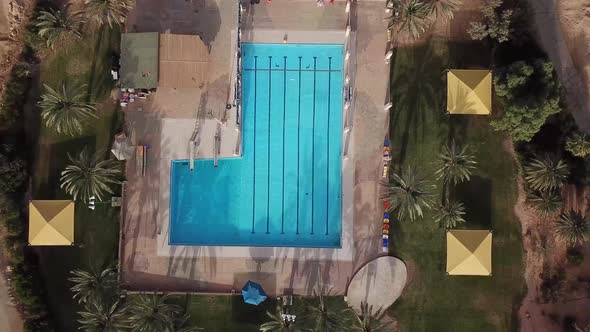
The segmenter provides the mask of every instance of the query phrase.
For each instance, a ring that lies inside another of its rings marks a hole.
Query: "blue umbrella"
[[[261,285],[250,280],[242,287],[242,292],[243,298],[246,303],[254,305],[258,305],[265,300],[266,300],[267,296],[263,289]]]

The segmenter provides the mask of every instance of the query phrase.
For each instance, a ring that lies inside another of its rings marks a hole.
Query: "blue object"
[[[384,218],[389,219],[390,217],[389,213],[384,213]]]
[[[390,145],[390,143],[388,139],[385,139],[384,141],[384,145],[385,147],[389,147]]]
[[[219,158],[218,167],[214,167],[213,160],[195,160],[192,173],[184,160],[172,160],[170,186],[170,245],[202,245],[341,248],[341,228],[342,127],[343,45],[279,44],[245,44],[242,49],[243,67],[242,94],[243,100],[242,157]]]
[[[388,247],[388,239],[383,239],[382,242],[382,246],[384,247]]]
[[[267,299],[267,296],[263,289],[261,285],[250,280],[242,287],[242,292],[243,298],[246,303],[254,305],[258,305],[262,302]]]

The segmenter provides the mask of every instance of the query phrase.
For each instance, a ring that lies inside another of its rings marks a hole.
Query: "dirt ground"
[[[586,130],[590,130],[590,99],[588,97],[590,94],[590,0],[562,0],[557,2],[561,28],[564,36],[565,41],[573,62],[574,67],[581,77],[584,84],[580,92],[585,100],[586,104],[585,110],[589,115],[584,119],[589,119],[588,123],[583,124]]]
[[[26,16],[32,7],[32,0],[0,0],[0,96],[2,93],[7,76],[15,62],[19,53],[19,34],[24,26],[23,22],[26,18]]]

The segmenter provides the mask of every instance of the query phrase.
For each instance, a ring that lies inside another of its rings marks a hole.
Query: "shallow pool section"
[[[317,247],[338,248],[341,242],[341,182],[343,45],[272,44],[243,44],[243,116],[242,157],[221,159],[215,168],[212,160],[196,160],[194,172],[190,172],[187,160],[172,160],[171,171],[170,210],[170,245],[191,245]]]

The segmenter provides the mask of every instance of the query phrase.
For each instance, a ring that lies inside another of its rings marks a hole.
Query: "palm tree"
[[[141,295],[135,298],[132,304],[129,308],[129,324],[134,331],[139,332],[174,332],[177,320],[182,320],[183,310],[180,306],[168,303],[169,295],[165,295],[159,296],[155,294],[150,296],[146,295]]]
[[[428,4],[430,11],[430,15],[433,15],[437,19],[449,20],[453,19],[453,15],[454,11],[458,10],[458,9],[461,4],[461,0],[429,0]]]
[[[583,133],[576,133],[569,137],[566,141],[566,150],[573,154],[575,156],[584,158],[590,155],[590,135]]]
[[[418,176],[414,169],[408,167],[405,174],[399,174],[392,173],[389,182],[385,184],[385,198],[390,204],[388,212],[397,210],[397,215],[400,220],[405,219],[406,215],[413,221],[418,217],[423,217],[423,208],[430,208],[433,202],[432,199],[435,186],[430,184]]]
[[[550,252],[554,247],[555,244],[553,239],[547,232],[543,232],[539,234],[538,238],[536,238],[535,243],[537,247],[539,252],[546,254]]]
[[[392,0],[386,5],[395,12],[391,18],[390,27],[397,27],[398,32],[405,31],[411,39],[419,39],[430,25],[429,14],[430,9],[428,5],[418,0]]]
[[[451,183],[455,185],[470,179],[471,171],[475,168],[476,162],[474,156],[468,153],[469,146],[458,147],[454,140],[449,145],[444,146],[439,156],[439,167],[435,173],[437,176],[437,180],[442,179],[445,184]]]
[[[555,232],[557,236],[571,246],[582,244],[587,240],[590,235],[590,221],[580,213],[570,209],[569,213],[562,213],[555,226]]]
[[[73,136],[82,133],[83,126],[83,122],[91,118],[98,118],[95,114],[95,107],[90,103],[83,101],[88,96],[83,90],[86,86],[80,85],[73,87],[67,86],[64,83],[60,92],[44,84],[45,91],[47,92],[41,95],[41,99],[38,103],[42,111],[41,115],[47,127],[54,128],[58,133]]]
[[[88,202],[92,196],[98,201],[101,201],[107,192],[109,195],[114,193],[110,186],[112,184],[121,184],[118,178],[121,174],[120,164],[116,160],[108,159],[102,160],[96,155],[92,155],[86,147],[75,158],[68,154],[70,163],[61,174],[61,187],[76,200],[79,199],[84,202]]]
[[[458,224],[466,222],[464,218],[465,213],[465,209],[463,203],[455,201],[452,201],[445,204],[441,204],[438,209],[437,213],[434,217],[436,223],[442,224],[446,228],[455,228]]]
[[[383,322],[383,320],[385,313],[381,308],[374,312],[373,311],[373,305],[369,306],[366,302],[361,302],[361,314],[357,315],[355,311],[354,314],[355,319],[352,321],[352,325],[350,326],[348,331],[353,332],[388,332],[393,330],[392,324]]]
[[[87,332],[116,332],[127,331],[129,327],[126,323],[126,308],[118,301],[117,301],[110,305],[102,302],[100,299],[92,298],[87,302],[85,303],[83,311],[78,312],[80,317],[78,320],[83,330]]]
[[[554,190],[548,191],[534,191],[528,195],[528,201],[532,208],[542,217],[548,217],[553,215],[560,210],[562,205],[561,198],[558,192]]]
[[[260,326],[259,330],[263,332],[291,332],[304,331],[299,326],[299,324],[294,320],[285,319],[283,316],[284,313],[282,305],[279,302],[274,313],[267,311],[267,315],[269,316],[270,320],[264,323]]]
[[[339,332],[345,330],[346,327],[344,323],[343,314],[342,310],[336,310],[333,305],[329,305],[326,301],[326,297],[321,293],[317,294],[314,289],[314,296],[317,296],[317,301],[308,307],[308,315],[305,320],[311,324],[311,330],[315,332]],[[330,296],[329,290],[327,296]]]
[[[121,26],[126,20],[128,11],[133,7],[133,0],[85,0],[86,10],[88,15],[94,18],[97,24],[101,26],[106,23],[111,28],[114,26]]]
[[[75,13],[71,14],[66,11],[62,11],[50,9],[48,11],[42,10],[38,16],[35,25],[38,29],[38,35],[46,40],[46,45],[51,48],[55,45],[72,38],[81,38],[80,26],[83,22],[80,17],[80,13]]]
[[[94,298],[100,298],[109,293],[116,285],[116,271],[114,267],[110,267],[98,272],[93,270],[89,271],[79,270],[70,271],[71,277],[67,279],[75,284],[70,288],[74,294],[73,298],[78,300],[78,303],[85,303]]]
[[[560,187],[564,180],[565,181],[569,174],[568,165],[562,160],[557,160],[546,155],[541,158],[537,157],[524,166],[525,178],[526,182],[533,190],[546,191],[554,190]]]

